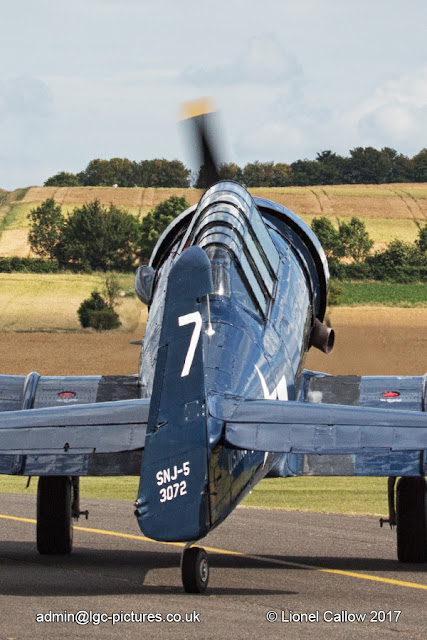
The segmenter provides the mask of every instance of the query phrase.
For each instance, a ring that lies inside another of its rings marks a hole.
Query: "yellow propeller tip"
[[[216,110],[214,105],[212,99],[208,97],[204,97],[202,98],[196,99],[182,104],[180,108],[180,114],[182,120],[189,119],[209,113],[213,112]]]

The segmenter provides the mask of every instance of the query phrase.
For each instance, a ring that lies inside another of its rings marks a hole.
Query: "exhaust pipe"
[[[324,353],[328,354],[332,351],[334,344],[335,335],[333,329],[329,328],[323,324],[316,318],[313,326],[310,338],[310,345],[320,350]]]

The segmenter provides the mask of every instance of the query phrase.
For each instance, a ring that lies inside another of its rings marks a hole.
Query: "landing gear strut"
[[[427,486],[424,477],[401,477],[397,484],[396,496],[397,534],[397,555],[400,562],[427,562]]]
[[[208,557],[204,549],[200,547],[186,547],[183,552],[181,560],[181,568],[182,582],[186,593],[204,593],[207,587],[209,578],[209,568]]]
[[[72,477],[60,476],[41,476],[38,481],[37,504],[37,548],[40,554],[71,554],[73,535],[72,521],[73,515],[73,493],[75,496],[75,489]]]

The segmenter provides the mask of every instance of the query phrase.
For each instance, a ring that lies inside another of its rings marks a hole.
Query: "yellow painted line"
[[[73,529],[91,533],[92,533],[134,540],[157,543],[158,544],[164,544],[174,546],[184,547],[185,543],[156,541],[141,535],[126,534],[124,533],[107,530],[103,530],[90,528],[86,527],[74,526]]]
[[[35,519],[31,519],[19,517],[5,515],[1,515],[0,513],[0,518],[5,519],[23,522],[31,523],[36,524],[37,521]]]
[[[385,578],[368,574],[357,573],[348,571],[331,569],[272,558],[260,556],[222,549],[204,546],[203,547],[206,551],[222,555],[227,555],[243,557],[266,563],[299,568],[320,572],[338,575],[388,584],[409,588],[427,590],[427,585]],[[86,527],[74,526],[75,530],[126,539],[137,540],[150,543],[168,545],[182,548],[185,547],[185,543],[173,542],[156,541],[141,535],[125,534],[126,533],[90,528]],[[36,520],[25,518],[0,514],[0,518],[15,521],[36,524]]]
[[[388,578],[385,578],[368,574],[357,573],[348,571],[331,569],[287,561],[276,559],[270,559],[263,557],[252,555],[246,556],[246,557],[265,562],[269,562],[286,566],[291,566],[322,572],[360,579],[367,580],[400,586],[425,590],[427,590],[427,585],[416,583],[401,581]]]
[[[378,577],[367,574],[360,574],[346,571],[327,569],[319,568],[318,571],[319,571],[352,577],[361,579],[368,580],[401,586],[406,587],[427,590],[427,585],[403,581],[396,580],[387,578]]]
[[[158,544],[168,545],[182,548],[186,547],[185,543],[179,542],[175,542],[157,541],[144,536],[129,534],[107,530],[94,529],[85,527],[73,526],[74,529],[87,532],[118,537],[128,539],[138,540]],[[240,552],[231,551],[204,546],[203,545],[204,550],[214,553],[225,555],[243,556],[247,558],[247,554]]]

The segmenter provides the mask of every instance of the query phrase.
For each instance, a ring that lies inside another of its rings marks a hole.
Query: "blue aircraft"
[[[209,569],[206,551],[194,544],[222,522],[262,478],[304,475],[388,476],[389,524],[397,526],[397,551],[400,562],[427,562],[426,484],[427,454],[426,377],[379,377],[337,376],[304,370],[304,357],[311,346],[328,353],[333,347],[334,332],[323,324],[327,302],[328,272],[326,257],[314,233],[295,213],[271,201],[251,196],[243,186],[231,181],[219,181],[209,130],[209,114],[193,112],[189,118],[203,153],[208,188],[198,204],[183,212],[164,232],[152,253],[150,264],[138,268],[135,285],[138,296],[150,308],[137,376],[44,377],[32,372],[27,376],[0,376],[0,474],[39,476],[37,500],[37,548],[41,554],[66,554],[72,551],[72,521],[85,513],[80,510],[79,476],[141,476],[134,514],[143,533],[154,540],[187,542],[180,561],[184,591],[203,594],[208,584]]]

